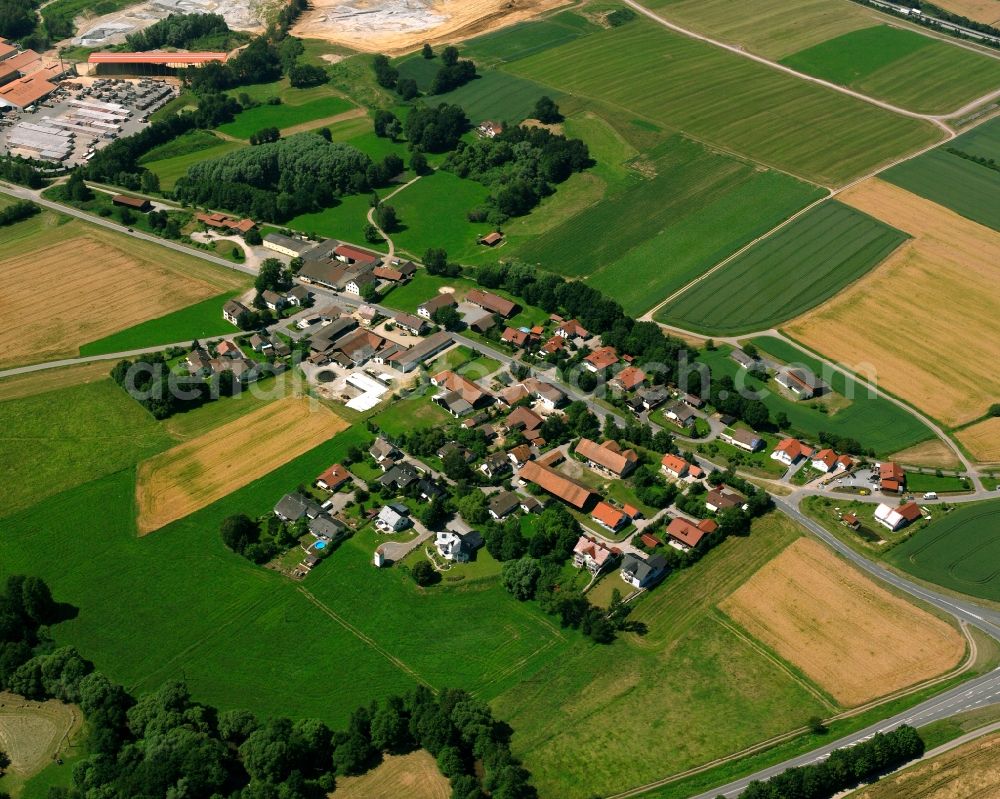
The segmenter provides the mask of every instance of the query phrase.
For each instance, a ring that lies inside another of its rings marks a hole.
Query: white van
[[[938,499],[938,493],[931,491],[923,493],[923,500],[934,500]]]

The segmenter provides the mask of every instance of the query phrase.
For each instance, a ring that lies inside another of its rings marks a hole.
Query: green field
[[[548,270],[583,279],[618,300],[628,313],[641,314],[758,236],[766,232],[822,194],[820,190],[775,170],[762,170],[744,161],[710,152],[702,145],[680,136],[673,136],[638,164],[651,178],[632,170],[616,192],[518,249],[519,256]]]
[[[929,474],[914,472],[907,472],[906,485],[907,490],[920,495],[925,492],[950,493],[959,493],[971,491],[968,483],[955,476],[938,476],[934,474]]]
[[[911,30],[887,25],[878,25],[843,34],[782,59],[781,63],[799,71],[840,84],[918,112],[929,113],[947,113],[1000,87],[1000,60]]]
[[[804,366],[820,377],[831,389],[834,395],[828,399],[813,401],[797,401],[786,397],[772,380],[768,385],[768,392],[763,401],[773,416],[780,412],[787,413],[791,433],[816,441],[820,431],[857,439],[866,449],[874,449],[879,456],[886,456],[933,437],[933,433],[908,412],[884,398],[870,396],[867,390],[839,372],[823,368],[823,364],[814,357],[779,339],[759,336],[751,341],[762,352],[781,362]],[[729,357],[730,347],[721,346],[714,352],[702,352],[699,358],[710,365],[713,373],[735,377],[738,373],[747,374]],[[751,378],[746,378],[755,386],[759,385]]]
[[[602,31],[503,66],[507,70],[587,100],[605,103],[617,112],[687,133],[700,140],[820,183],[837,184],[867,172],[891,158],[938,140],[941,135],[928,123],[900,116],[836,92],[798,79],[694,39],[675,34],[649,21],[640,18],[619,28]]]
[[[826,710],[813,695],[761,653],[719,624],[715,605],[800,534],[793,524],[776,513],[755,523],[752,534],[746,539],[731,539],[707,555],[695,568],[679,572],[641,602],[632,616],[650,626],[646,637],[626,636],[612,647],[578,646],[550,665],[541,679],[530,680],[495,701],[497,712],[515,728],[514,747],[532,773],[541,795],[574,799],[611,794],[741,749],[753,742],[796,726],[813,713],[824,715]],[[636,756],[639,740],[643,751],[669,752],[669,758]],[[591,757],[580,755],[600,752],[601,768],[594,769]]]
[[[329,96],[312,100],[296,105],[285,102],[279,105],[264,104],[240,112],[233,121],[219,126],[218,130],[223,133],[244,140],[263,128],[276,127],[282,130],[334,116],[349,110],[354,107],[349,101],[340,97]]]
[[[587,34],[601,30],[598,26],[577,13],[566,11],[541,20],[526,21],[470,40],[463,44],[462,55],[473,59],[479,64],[490,64],[513,61],[567,43]]]
[[[142,407],[109,379],[17,399],[0,402],[0,465],[6,478],[6,487],[0,505],[0,517],[38,503],[57,493],[126,467],[165,448],[171,439]],[[73,530],[65,529],[61,533],[72,534]],[[8,544],[4,541],[5,561]],[[108,372],[114,363],[108,362]]]
[[[363,241],[367,222],[367,214],[371,206],[369,195],[359,195],[342,196],[338,205],[316,212],[299,215],[288,222],[287,226],[295,230],[351,241]],[[376,245],[374,249],[386,249]]]
[[[656,312],[657,320],[709,335],[736,335],[770,328],[799,315],[829,298],[876,266],[906,239],[906,235],[859,211],[832,200],[812,209],[689,289]]]
[[[180,177],[186,174],[190,166],[201,161],[219,157],[244,146],[241,142],[222,140],[211,132],[198,130],[185,134],[173,141],[154,149],[141,159],[140,163],[159,177],[161,189],[166,190],[172,189]]]
[[[238,296],[242,292],[228,292],[158,318],[147,321],[80,347],[80,356],[87,356],[127,351],[155,346],[180,343],[237,332],[233,326],[222,318],[222,307],[228,300]]]
[[[905,189],[946,207],[975,222],[1000,231],[1000,172],[949,152],[948,147],[976,156],[1000,161],[1000,119],[993,119],[954,140],[919,157],[902,163],[882,173],[880,177]]]
[[[919,578],[965,594],[994,601],[1000,600],[1000,500],[962,505],[942,516],[939,508],[933,508],[936,519],[929,525],[889,552],[886,559],[893,565]]]

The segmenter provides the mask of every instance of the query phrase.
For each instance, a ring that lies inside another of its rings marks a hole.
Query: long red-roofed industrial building
[[[143,64],[169,66],[195,66],[210,62],[225,62],[228,58],[228,53],[222,52],[141,52],[137,53],[119,52],[98,52],[88,55],[88,63],[97,65],[104,64]]]

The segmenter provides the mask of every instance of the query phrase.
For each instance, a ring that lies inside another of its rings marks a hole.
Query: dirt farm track
[[[570,0],[314,0],[292,30],[293,34],[299,37],[321,39],[363,51],[398,54],[412,50],[427,42],[435,44],[466,38],[529,19],[541,13],[567,4]]]

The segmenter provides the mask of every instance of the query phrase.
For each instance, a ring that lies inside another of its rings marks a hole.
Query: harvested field
[[[919,762],[896,774],[882,778],[875,784],[851,794],[852,799],[949,799],[988,799],[997,795],[997,787],[1000,783],[1000,733],[995,733],[966,744],[929,760]]]
[[[405,796],[409,799],[447,799],[451,794],[449,781],[441,774],[433,757],[423,749],[401,756],[388,755],[378,767],[359,777],[340,778],[337,782],[337,788],[329,799],[394,799]]]
[[[959,664],[966,648],[962,636],[946,623],[883,589],[816,541],[802,538],[794,542],[718,606],[736,622],[808,676],[844,706],[854,706],[936,676]]]
[[[975,459],[981,462],[1000,462],[1000,417],[993,417],[964,429],[955,434],[958,439]]]
[[[56,390],[61,388],[100,381],[106,379],[110,370],[107,362],[99,361],[56,369],[52,369],[0,379],[0,401],[19,399]]]
[[[291,32],[296,36],[335,42],[361,51],[401,54],[419,47],[426,42],[433,44],[456,41],[492,31],[533,17],[541,13],[566,4],[569,0],[385,0],[376,3],[371,0],[316,0],[299,19]]]
[[[9,693],[0,693],[0,751],[5,751],[11,758],[10,773],[22,778],[30,776],[42,769],[68,741],[69,735],[81,723],[81,715],[74,706],[55,701],[37,702]]]
[[[906,465],[913,465],[946,468],[955,468],[961,466],[960,462],[952,449],[939,439],[934,438],[890,455],[890,459]],[[998,428],[998,438],[1000,438],[1000,428]]]
[[[937,0],[936,5],[953,13],[965,16],[970,19],[996,26],[1000,23],[1000,4],[995,0]]]
[[[124,250],[125,238],[78,223],[70,223],[51,230],[44,229],[16,241],[0,261],[0,271],[19,275],[6,294],[7,325],[0,334],[0,367],[47,360],[76,354],[80,345],[219,294],[221,290],[242,287],[246,281],[238,275],[199,264],[194,258],[153,245],[131,244],[128,251]],[[41,296],[44,295],[44,318],[39,318]]]
[[[139,465],[136,492],[138,516],[137,525],[140,534],[149,533],[204,507],[292,460],[348,427],[348,423],[325,407],[306,398],[287,398],[276,402],[153,457]]]
[[[997,290],[996,266],[1000,261],[1000,235],[933,203],[880,180],[872,178],[839,195],[838,199],[914,236],[878,268],[822,306],[787,325],[788,333],[826,356],[864,374],[933,417],[952,426],[980,417],[1000,393],[1000,376],[993,367],[1000,355],[1000,294]]]

